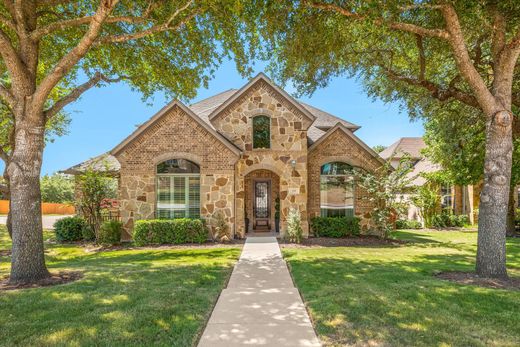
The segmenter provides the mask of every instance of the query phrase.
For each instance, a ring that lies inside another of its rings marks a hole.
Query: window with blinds
[[[354,195],[355,191],[354,182],[352,175],[352,167],[348,164],[340,162],[332,162],[322,165],[320,179],[320,215],[323,217],[337,217],[354,216]]]
[[[160,163],[157,167],[157,204],[156,212],[157,218],[165,219],[186,218],[200,218],[200,182],[199,167],[195,164],[186,160],[174,160],[176,159]],[[170,173],[182,171],[184,173]]]

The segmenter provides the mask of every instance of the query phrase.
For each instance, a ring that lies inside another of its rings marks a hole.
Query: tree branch
[[[31,39],[36,41],[40,39],[44,36],[49,34],[55,31],[62,30],[67,28],[89,24],[93,21],[94,16],[86,16],[84,17],[71,19],[55,22],[43,27],[41,27],[31,33]],[[149,20],[144,17],[121,16],[119,17],[110,17],[106,18],[105,23],[126,23],[135,24],[147,22]]]
[[[388,22],[381,18],[375,20],[375,24],[380,25],[385,25],[391,29],[396,30],[403,31],[427,37],[433,37],[440,38],[445,40],[449,38],[448,32],[442,29],[430,29],[408,23],[396,22]],[[304,4],[312,8],[338,13],[346,17],[356,19],[358,20],[367,19],[365,16],[355,13],[338,5],[329,3],[318,3],[307,0],[303,0]],[[444,6],[438,5],[430,5],[431,8],[440,9]],[[403,10],[407,9],[405,6]]]
[[[101,37],[97,40],[96,45],[106,44],[107,43],[119,43],[142,38],[156,33],[176,30],[188,22],[196,16],[200,12],[196,11],[196,10],[188,15],[174,26],[170,26],[171,24],[179,14],[187,9],[193,2],[193,0],[190,0],[183,6],[178,9],[172,14],[167,21],[161,24],[155,25],[145,30],[127,34],[116,35],[112,35]]]
[[[46,123],[48,121],[59,112],[67,105],[73,102],[79,98],[82,94],[88,90],[93,87],[101,81],[112,83],[117,82],[123,79],[123,77],[121,77],[114,79],[109,78],[97,71],[91,79],[75,88],[68,94],[59,100],[54,103],[51,107],[44,111],[45,119]]]
[[[5,16],[0,14],[0,24],[2,24],[9,28],[10,29],[14,31],[16,30],[16,27],[14,22],[9,18]]]
[[[91,22],[87,31],[78,44],[64,56],[60,60],[56,65],[50,74],[45,77],[37,88],[34,99],[38,103],[38,109],[42,108],[49,94],[57,84],[89,50],[101,31],[104,22],[119,0],[101,0],[99,7]]]
[[[474,92],[475,97],[478,101],[480,106],[487,115],[495,113],[496,101],[473,64],[470,57],[464,38],[457,13],[451,5],[448,4],[442,7],[441,11],[446,22],[447,30],[449,33],[449,42],[452,48],[454,54],[453,55],[459,70]]]
[[[13,108],[15,103],[15,99],[9,89],[2,84],[0,82],[0,98],[2,98],[4,100],[8,107],[12,109]]]
[[[18,85],[19,79],[23,79],[23,82],[28,82],[28,72],[26,68],[12,44],[11,41],[4,31],[0,29],[0,54],[2,58],[10,76],[13,85]]]
[[[394,71],[383,67],[383,69],[390,79],[404,82],[410,85],[422,87],[429,91],[433,97],[440,101],[445,101],[451,98],[455,99],[462,102],[467,105],[479,108],[479,104],[477,100],[474,96],[463,91],[453,86],[446,88],[427,80],[422,80],[418,78],[413,78],[405,76],[400,75]]]

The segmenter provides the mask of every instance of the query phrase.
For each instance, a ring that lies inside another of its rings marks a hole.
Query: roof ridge
[[[234,88],[230,88],[228,89],[223,91],[205,98],[198,101],[194,103],[188,105],[188,107],[191,107],[195,105],[203,102],[213,98],[230,91],[235,91],[238,89]]]

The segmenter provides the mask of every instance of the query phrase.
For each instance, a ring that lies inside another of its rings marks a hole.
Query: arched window
[[[255,116],[253,119],[253,148],[270,148],[270,118],[266,116],[262,115],[260,116]]]
[[[332,162],[324,164],[321,168],[320,181],[320,213],[322,217],[354,216],[354,192],[355,194],[354,180],[352,174],[353,166],[342,162]]]
[[[200,218],[200,169],[198,165],[188,160],[182,159],[171,159],[157,164],[157,190],[156,188],[157,203],[156,214],[157,218],[171,219],[178,218]]]

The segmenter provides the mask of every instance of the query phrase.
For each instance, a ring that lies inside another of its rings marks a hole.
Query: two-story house
[[[119,179],[119,196],[121,217],[130,236],[134,221],[139,219],[193,217],[206,218],[210,223],[215,213],[222,213],[235,234],[242,236],[248,231],[274,231],[275,207],[279,205],[282,236],[286,228],[286,218],[291,207],[300,210],[305,236],[309,233],[309,220],[315,216],[357,216],[361,218],[362,231],[369,231],[371,206],[362,189],[353,184],[349,171],[353,166],[371,170],[381,165],[384,160],[354,134],[358,126],[295,99],[274,84],[262,73],[238,90],[229,90],[188,106],[178,101],[171,102],[108,153],[72,167],[64,172],[76,174],[86,167],[92,166],[112,171]]]

